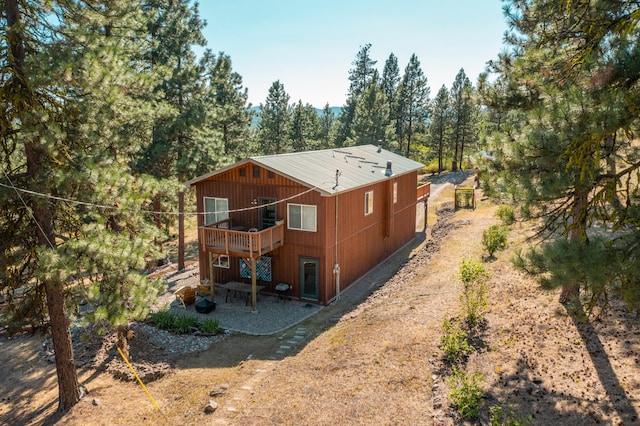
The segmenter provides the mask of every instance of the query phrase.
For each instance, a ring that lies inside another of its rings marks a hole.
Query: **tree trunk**
[[[48,280],[43,283],[46,294],[55,356],[59,395],[59,410],[66,410],[78,402],[80,398],[80,392],[75,365],[70,330],[66,310],[63,283]],[[29,79],[25,73],[25,54],[24,39],[19,6],[17,0],[6,0],[5,4],[7,21],[7,38],[9,42],[10,54],[7,59],[13,71],[12,82],[14,94],[20,101],[25,111],[38,105],[34,94],[30,89]],[[30,199],[34,219],[37,223],[36,231],[39,246],[54,249],[56,244],[53,223],[52,206],[39,200]],[[48,160],[46,156],[33,141],[26,139],[24,143],[27,170],[28,182],[37,182],[36,178]],[[43,188],[34,188],[43,192],[50,192]]]
[[[129,351],[130,347],[129,343],[129,339],[132,335],[132,331],[130,330],[128,325],[122,325],[116,327],[116,343],[117,347],[121,349],[127,360],[129,360],[130,356]]]
[[[589,191],[587,186],[580,182],[577,176],[574,197],[574,203],[572,215],[572,222],[569,237],[571,241],[579,244],[588,243],[588,239],[586,231],[588,196]],[[573,283],[563,286],[560,296],[559,302],[564,304],[579,298],[580,292],[580,283]]]

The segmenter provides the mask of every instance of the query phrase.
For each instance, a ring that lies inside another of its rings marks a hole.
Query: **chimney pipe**
[[[386,168],[384,173],[386,177],[389,177],[393,175],[392,168],[392,163],[391,161],[387,161],[387,163]]]

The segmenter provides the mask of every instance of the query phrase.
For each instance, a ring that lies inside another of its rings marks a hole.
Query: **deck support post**
[[[252,313],[257,313],[257,284],[256,259],[251,257],[250,262],[251,273],[252,297]]]

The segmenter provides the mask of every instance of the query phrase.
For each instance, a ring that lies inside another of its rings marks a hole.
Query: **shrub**
[[[442,328],[443,334],[440,339],[440,347],[444,352],[448,361],[452,363],[457,362],[460,357],[469,353],[473,350],[472,349],[468,342],[468,336],[467,332],[463,330],[459,321],[455,318],[450,320],[445,318],[441,326]]]
[[[207,318],[205,319],[204,319],[200,326],[201,330],[206,333],[216,333],[220,330],[219,323],[219,319]]]
[[[533,419],[531,415],[528,416],[523,419],[519,418],[511,409],[511,405],[508,405],[506,410],[502,405],[495,405],[490,407],[489,411],[490,421],[490,426],[522,426],[529,425]]]
[[[462,262],[458,276],[463,284],[463,291],[460,297],[461,306],[468,326],[472,327],[479,323],[484,317],[484,312],[488,305],[487,295],[488,291],[486,281],[489,276],[482,263],[478,261],[464,259]]]
[[[507,238],[507,230],[503,227],[499,225],[493,225],[483,232],[482,238],[482,242],[483,246],[488,252],[490,257],[493,257],[494,253],[499,250],[506,248]]]
[[[446,380],[449,387],[449,392],[448,396],[451,401],[452,405],[461,416],[468,419],[473,419],[477,417],[479,413],[480,402],[482,395],[482,385],[483,375],[477,372],[472,374],[465,372],[454,367],[452,375]]]
[[[458,277],[463,284],[475,282],[481,282],[486,280],[489,276],[489,275],[485,268],[483,263],[479,261],[468,259],[463,259],[459,270]]]
[[[512,225],[515,221],[515,214],[513,209],[510,205],[501,204],[498,208],[496,213],[498,217],[502,220],[503,224],[508,225]]]
[[[177,334],[184,334],[190,332],[193,328],[197,328],[198,320],[195,316],[187,315],[176,315],[174,318],[174,322],[169,330]]]
[[[154,323],[157,328],[165,330],[170,330],[174,322],[174,314],[168,311],[161,311],[151,314],[150,320]]]

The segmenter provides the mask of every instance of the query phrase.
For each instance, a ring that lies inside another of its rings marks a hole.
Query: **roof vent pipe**
[[[386,177],[389,177],[393,175],[392,168],[392,163],[391,161],[387,161],[387,163],[386,168],[384,173]]]

